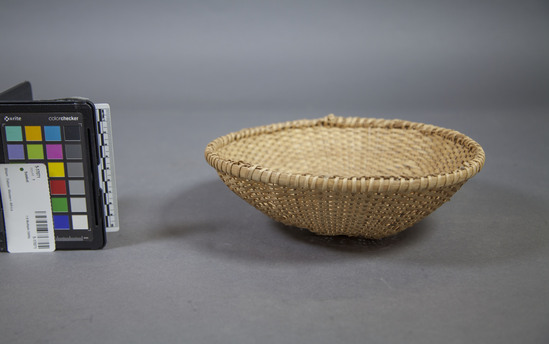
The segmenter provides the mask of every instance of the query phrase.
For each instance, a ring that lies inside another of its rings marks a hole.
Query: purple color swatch
[[[62,145],[60,144],[47,144],[46,147],[47,159],[50,160],[56,160],[63,159],[63,154]]]
[[[24,160],[25,158],[24,150],[23,145],[15,144],[8,144],[7,146],[8,156],[9,160]]]

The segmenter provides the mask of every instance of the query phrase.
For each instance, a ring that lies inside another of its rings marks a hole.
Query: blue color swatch
[[[67,215],[53,215],[53,219],[54,227],[55,230],[66,230],[70,229],[69,220],[69,216]]]

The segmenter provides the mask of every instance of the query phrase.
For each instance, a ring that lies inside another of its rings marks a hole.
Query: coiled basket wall
[[[480,171],[485,161],[484,151],[479,144],[459,132],[430,125],[405,121],[362,118],[344,118],[331,115],[320,119],[294,121],[241,130],[221,137],[209,143],[205,151],[206,160],[216,170],[223,181],[233,192],[270,217],[287,225],[305,228],[320,235],[342,235],[381,238],[393,235],[415,224],[447,201],[470,178]]]

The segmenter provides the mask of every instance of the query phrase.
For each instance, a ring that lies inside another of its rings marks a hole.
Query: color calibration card
[[[48,106],[35,107],[31,104],[20,107],[15,106],[0,114],[0,122],[3,153],[2,162],[12,164],[42,164],[46,167],[51,203],[52,218],[56,244],[58,249],[102,248],[105,243],[106,229],[111,228],[118,229],[118,218],[116,212],[116,195],[114,191],[114,176],[110,168],[112,163],[112,152],[106,144],[101,142],[110,125],[101,124],[105,119],[100,120],[96,118],[99,113],[91,103],[82,101],[65,104],[61,103],[52,104],[52,108],[59,111],[31,112]],[[106,111],[103,106],[102,114]]]

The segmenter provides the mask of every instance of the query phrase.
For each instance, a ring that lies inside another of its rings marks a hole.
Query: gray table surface
[[[0,259],[0,341],[7,343],[335,343],[441,343],[549,343],[548,111],[549,107],[549,10],[546,2],[329,2],[325,1],[233,2],[210,1],[156,2],[34,2],[10,1],[0,4],[0,89],[26,79],[33,82],[36,99],[83,95],[112,105],[121,231],[109,234],[106,248],[98,251],[58,251],[51,254],[1,254]],[[394,237],[379,241],[337,237],[320,237],[275,223],[230,192],[205,161],[202,153],[209,140],[238,129],[294,119],[321,117],[332,112],[339,115],[397,118],[428,123],[459,130],[481,143],[487,154],[486,167],[441,208],[415,226]]]

